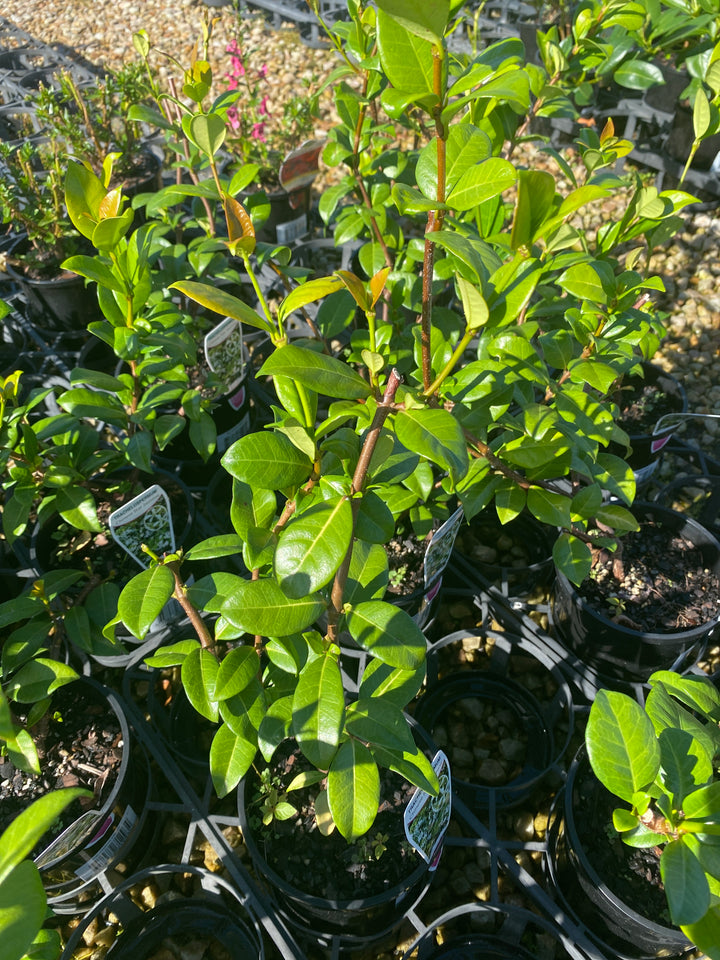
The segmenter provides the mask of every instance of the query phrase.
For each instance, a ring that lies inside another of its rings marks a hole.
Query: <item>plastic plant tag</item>
[[[101,821],[103,815],[98,811],[87,811],[71,824],[57,837],[35,858],[34,862],[38,869],[43,869],[66,856],[84,842],[94,832]]]
[[[204,347],[206,359],[211,370],[216,373],[223,384],[225,392],[229,394],[241,383],[244,374],[245,364],[242,325],[235,319],[228,317],[207,333],[204,339]]]
[[[310,185],[317,175],[319,167],[318,163],[320,154],[327,141],[314,139],[304,142],[286,156],[279,170],[279,178],[281,186],[290,194]],[[293,204],[291,198],[291,206],[295,207],[298,204]]]
[[[144,544],[157,556],[175,552],[175,537],[172,522],[170,503],[168,495],[159,485],[155,484],[112,513],[109,519],[111,533],[116,542],[143,568],[148,568],[150,557],[140,549]]]
[[[443,751],[438,751],[432,762],[432,766],[438,778],[440,791],[436,797],[418,788],[414,793],[405,809],[404,818],[405,833],[408,840],[428,864],[430,870],[435,870],[439,862],[442,846],[442,841],[450,821],[451,811],[451,776],[448,758]]]
[[[448,562],[453,549],[456,537],[464,516],[462,505],[451,516],[434,534],[427,548],[424,561],[424,581],[426,589],[438,582]]]

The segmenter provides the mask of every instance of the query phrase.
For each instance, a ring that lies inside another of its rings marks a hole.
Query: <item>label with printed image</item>
[[[451,811],[451,776],[448,758],[443,751],[438,751],[432,761],[432,766],[438,778],[440,791],[436,797],[418,788],[411,798],[405,810],[404,817],[405,832],[408,840],[428,864],[431,871],[437,868],[442,848],[442,841],[450,821]]]
[[[157,556],[175,552],[175,537],[172,522],[170,502],[167,494],[159,485],[155,484],[112,513],[109,519],[110,530],[114,539],[142,568],[149,567],[149,555],[140,548],[144,545]]]
[[[231,393],[242,381],[245,368],[245,356],[242,327],[241,323],[233,318],[228,317],[206,334],[204,341],[205,356],[211,370],[216,373],[223,384],[225,393]]]
[[[424,580],[426,588],[432,586],[442,574],[446,567],[453,549],[457,533],[464,516],[462,505],[452,515],[434,534],[426,551],[424,562]]]

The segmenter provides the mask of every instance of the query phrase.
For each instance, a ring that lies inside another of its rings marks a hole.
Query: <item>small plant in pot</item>
[[[720,789],[715,759],[720,748],[720,694],[709,679],[698,676],[659,672],[650,677],[650,689],[643,707],[626,694],[601,689],[591,707],[586,734],[587,754],[596,777],[622,804],[612,812],[612,825],[627,846],[647,850],[654,856],[667,900],[671,920],[711,960],[720,958],[720,866],[717,855],[720,826]]]

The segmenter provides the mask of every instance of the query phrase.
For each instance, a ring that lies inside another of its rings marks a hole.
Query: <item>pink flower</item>
[[[266,64],[263,64],[258,71],[258,78],[263,79],[267,77],[268,69]]]
[[[241,59],[239,57],[233,56],[231,59],[231,65],[234,77],[241,77],[245,75],[245,69]]]
[[[267,104],[267,96],[263,96],[257,109],[258,115],[263,116],[269,116],[270,114]]]
[[[226,75],[227,89],[230,90],[234,90],[238,88],[238,82],[236,78]]]
[[[258,140],[262,142],[267,142],[264,132],[265,124],[261,122],[253,124],[250,134],[251,138]]]
[[[233,40],[227,44],[226,48],[226,52],[233,54],[240,53],[240,49],[238,44],[236,40]]]
[[[238,112],[236,108],[230,107],[227,111],[227,122],[231,129],[237,131],[240,127],[240,122]]]

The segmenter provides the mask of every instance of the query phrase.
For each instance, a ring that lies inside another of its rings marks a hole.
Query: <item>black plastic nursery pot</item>
[[[309,893],[284,877],[269,863],[259,834],[264,828],[251,822],[253,797],[258,774],[251,768],[249,774],[240,782],[237,795],[239,824],[255,871],[266,884],[282,918],[304,938],[322,945],[334,940],[349,949],[360,948],[385,937],[399,926],[408,910],[420,900],[427,890],[434,874],[418,854],[408,855],[408,874],[398,881],[366,896],[349,899],[334,898],[330,892],[323,896]],[[323,856],[332,857],[332,863],[337,865],[335,875],[349,867],[351,851],[345,841],[337,833],[322,839],[326,852]],[[426,733],[417,723],[412,723],[416,741],[430,758],[436,753]],[[293,847],[292,832],[282,839],[288,858]],[[401,776],[392,775],[399,785],[403,783]],[[401,811],[392,811],[403,820]],[[370,831],[370,837],[377,828],[373,826]]]
[[[720,618],[720,614],[687,629],[670,632],[643,632],[617,622],[588,603],[577,588],[558,570],[556,574],[553,615],[561,639],[582,661],[608,680],[642,684],[655,670],[687,667],[696,661]],[[635,502],[632,511],[638,520],[653,520],[691,543],[701,551],[703,567],[720,575],[720,542],[703,526],[690,518],[652,503]]]
[[[90,322],[98,318],[99,312],[97,297],[94,287],[88,287],[84,278],[69,271],[64,271],[57,277],[50,279],[35,279],[27,276],[8,262],[6,268],[9,276],[19,287],[27,305],[30,319],[48,331],[56,332],[84,330]],[[21,256],[27,248],[27,240],[21,237],[10,251],[11,258]]]
[[[482,590],[489,582],[510,600],[525,600],[550,583],[554,573],[552,554],[553,543],[546,528],[527,512],[523,512],[507,524],[501,524],[495,510],[485,510],[472,519],[469,524],[460,526],[446,577],[451,586],[459,573],[461,585],[471,584]]]
[[[126,879],[91,910],[73,932],[62,955],[62,960],[75,960],[89,926],[101,927],[105,923],[114,936],[104,956],[113,960],[153,960],[157,957],[177,957],[230,958],[234,960],[263,960],[264,946],[258,923],[239,894],[226,880],[201,868],[185,864],[162,864],[135,873]],[[153,892],[154,904],[133,893],[142,887]]]
[[[652,363],[643,362],[643,374],[625,378],[621,392],[641,408],[648,403],[656,412],[655,423],[668,414],[685,413],[688,407],[687,396],[679,381]],[[647,482],[654,473],[664,448],[670,441],[677,428],[677,424],[671,423],[656,430],[634,431],[631,425],[623,426],[629,436],[631,451],[627,457],[624,450],[611,444],[608,450],[622,456],[635,473],[636,482],[639,487]],[[622,426],[623,403],[621,407],[620,425]]]
[[[653,501],[666,508],[674,510],[689,516],[704,526],[717,538],[720,533],[720,476],[702,475],[692,475],[685,477],[679,477],[657,491]]]
[[[680,957],[693,946],[680,930],[658,921],[664,906],[658,907],[649,900],[653,890],[661,905],[664,901],[664,891],[650,884],[645,876],[632,875],[628,867],[619,866],[611,877],[603,876],[594,863],[592,851],[588,846],[583,827],[588,826],[607,846],[614,831],[611,824],[612,810],[618,801],[599,783],[591,769],[583,746],[571,766],[563,792],[558,795],[549,825],[546,864],[548,877],[558,899],[566,911],[586,928],[589,936],[608,957],[650,960],[659,956]],[[635,876],[637,898],[625,903],[613,890],[621,873]],[[629,854],[633,849],[616,837],[613,842]]]
[[[498,809],[512,808],[524,802],[560,763],[569,743],[573,727],[573,707],[570,689],[557,663],[530,639],[508,633],[462,629],[441,639],[429,647],[427,688],[417,701],[413,715],[437,744],[447,753],[453,772],[453,788],[472,811],[481,813],[493,805]],[[448,658],[453,646],[488,640],[492,639],[491,654],[479,668],[466,668],[437,675],[440,661]]]
[[[90,678],[83,677],[61,690],[53,705],[59,707],[64,696],[94,705],[96,709],[112,715],[120,726],[120,737],[117,747],[121,752],[120,764],[109,780],[111,787],[105,786],[91,808],[82,813],[35,858],[50,905],[57,914],[74,914],[84,910],[103,896],[109,886],[104,874],[120,861],[129,861],[137,866],[148,852],[149,838],[146,827],[147,807],[151,789],[151,778],[146,754],[132,733],[119,697],[112,691]]]

